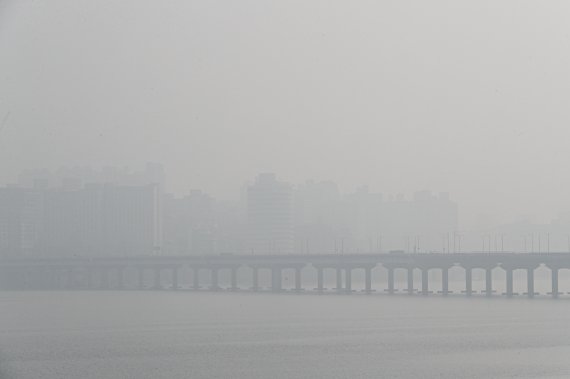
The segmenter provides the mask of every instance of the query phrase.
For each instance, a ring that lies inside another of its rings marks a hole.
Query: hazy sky
[[[491,213],[500,221],[530,212],[546,219],[570,208],[570,13],[569,1],[403,1],[267,1],[174,1],[0,0],[0,120],[10,112],[0,136],[0,182],[12,181],[22,168],[86,165],[127,165],[138,169],[150,160],[165,164],[171,190],[181,193],[199,187],[219,197],[234,197],[245,180],[262,171],[274,171],[283,179],[296,183],[309,178],[336,180],[345,192],[363,184],[385,194],[427,189],[449,192],[460,204],[460,217],[466,224],[480,213]]]

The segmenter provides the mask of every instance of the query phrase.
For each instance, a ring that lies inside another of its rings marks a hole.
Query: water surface
[[[400,296],[257,294],[248,293],[142,292],[131,291],[115,292],[0,292],[0,378],[274,378],[570,378],[570,301],[545,299],[428,298]]]

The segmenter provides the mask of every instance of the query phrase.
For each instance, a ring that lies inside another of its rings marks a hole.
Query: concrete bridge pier
[[[408,268],[407,277],[407,283],[408,287],[407,290],[409,295],[413,295],[414,293],[414,268]]]
[[[345,287],[345,291],[347,294],[351,294],[352,292],[352,281],[351,279],[352,269],[351,267],[347,267],[346,269],[345,267],[345,282],[346,280]]]
[[[324,271],[323,267],[317,267],[317,289],[321,294],[324,290]]]
[[[198,290],[200,289],[199,278],[200,268],[198,267],[194,267],[193,269],[193,273],[192,278],[193,282],[192,289],[194,290]]]
[[[20,267],[14,271],[12,276],[11,281],[12,286],[16,289],[25,289],[27,284],[27,272],[26,274],[27,269],[22,267]],[[70,289],[73,287],[69,287],[67,280],[66,276],[63,288],[66,289]],[[65,276],[65,273],[61,274]]]
[[[427,268],[422,268],[421,271],[422,288],[421,292],[422,296],[428,296],[429,292],[429,279],[428,275],[429,273],[429,269]]]
[[[302,267],[295,267],[295,286],[294,290],[297,292],[301,292],[303,290],[302,285]]]
[[[41,271],[39,268],[34,268],[36,269],[31,269],[27,271],[27,276],[26,274],[27,282],[27,288],[34,289],[36,289],[43,288],[42,284],[42,280]],[[0,269],[0,290],[2,289],[2,285],[1,281],[2,273]]]
[[[513,287],[513,269],[511,268],[505,268],[506,274],[506,296],[510,298],[511,296],[512,298],[514,294]]]
[[[31,268],[27,268],[23,270],[19,276],[20,276],[20,284],[21,288],[27,289],[31,289],[34,288],[34,284],[33,279],[35,277],[35,273]]]
[[[86,270],[86,288],[90,290],[93,289],[93,268],[89,266]]]
[[[343,288],[342,283],[342,272],[340,267],[337,267],[336,270],[336,290],[338,293],[342,292]]]
[[[446,266],[446,268],[442,268],[442,295],[444,296],[448,296],[449,292],[449,270]]]
[[[472,268],[470,267],[466,267],[465,270],[465,280],[466,282],[465,287],[466,285],[465,293],[467,297],[473,296],[472,295],[473,292],[472,287]]]
[[[73,267],[68,267],[66,271],[66,277],[65,282],[66,280],[66,288],[69,289],[74,289],[75,287],[75,280]],[[21,277],[23,277],[23,275],[18,275]]]
[[[122,290],[123,288],[124,290],[124,267],[119,266],[116,268],[117,272],[117,288]]]
[[[217,291],[221,288],[219,286],[218,273],[218,269],[217,267],[213,267],[210,269],[211,277],[211,281],[210,290]]]
[[[282,268],[280,267],[272,267],[271,270],[271,277],[272,285],[271,287],[273,292],[281,292],[282,290]]]
[[[109,289],[109,271],[107,267],[102,267],[101,269],[100,267],[101,283],[101,288],[106,290]]]
[[[154,270],[154,287],[152,287],[156,290],[162,289],[161,282],[161,268],[159,267],[155,267]]]
[[[51,271],[52,283],[53,288],[58,289],[64,289],[64,286],[62,281],[62,277],[61,273],[59,269],[53,269],[49,271]],[[12,280],[15,280],[14,276],[13,278],[12,276]],[[108,284],[107,286],[106,290],[108,288]]]
[[[232,267],[231,270],[231,286],[230,290],[233,291],[238,291],[237,278],[237,273],[238,267]]]
[[[485,294],[487,297],[491,297],[493,293],[492,282],[492,274],[493,268],[488,266],[485,270]]]
[[[372,292],[372,267],[366,267],[364,268],[365,274],[365,291],[368,295],[369,294]]]
[[[52,270],[50,270],[46,268],[45,267],[42,271],[42,276],[45,283],[45,287],[49,289],[53,289],[54,287],[54,283],[53,279]],[[8,287],[9,289],[9,282],[7,279],[9,276],[9,271],[7,270],[2,270],[5,272],[0,272],[3,276],[4,282],[3,282],[7,289]]]
[[[144,268],[142,267],[138,267],[138,288],[139,290],[143,290],[144,288]]]
[[[553,298],[558,298],[559,294],[559,283],[558,279],[559,275],[559,268],[555,267],[551,267],[551,274],[552,290],[551,294]]]
[[[388,280],[388,287],[387,291],[389,295],[393,295],[395,291],[394,286],[394,281],[395,283],[394,276],[394,269],[393,267],[389,267],[387,268]]]
[[[534,267],[532,268],[527,268],[527,297],[532,298],[533,298],[535,294],[534,283]]]
[[[251,289],[255,292],[259,291],[259,268],[257,267],[252,267],[252,287]]]
[[[179,288],[178,271],[179,273],[178,267],[173,267],[172,270],[172,289],[174,290],[178,290]]]

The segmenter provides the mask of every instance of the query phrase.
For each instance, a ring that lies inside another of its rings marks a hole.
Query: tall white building
[[[293,219],[292,188],[288,183],[278,181],[273,173],[264,173],[257,176],[254,184],[247,188],[247,214],[249,231],[248,236],[250,252],[257,254],[289,254],[294,252]]]
[[[160,252],[161,242],[161,224],[158,185],[132,186],[123,186],[91,184],[77,190],[46,190],[44,197],[43,231],[41,242],[41,254],[45,256],[128,256],[156,254]]]
[[[33,254],[38,247],[41,234],[41,218],[43,214],[43,197],[41,192],[31,189],[7,188],[0,188],[0,257],[19,257]]]
[[[19,195],[17,203],[7,197],[11,192],[5,188],[0,194],[0,250],[6,254],[15,254],[16,240],[24,238],[26,242],[17,242],[26,247],[17,251],[44,256],[61,256],[82,255],[86,256],[107,255],[139,255],[160,254],[162,246],[162,218],[161,201],[164,182],[164,173],[161,165],[150,163],[142,170],[133,172],[126,168],[108,167],[98,170],[86,167],[61,168],[55,171],[43,170],[26,170],[19,175],[19,187],[10,190]],[[29,210],[30,206],[23,207],[18,217],[10,216],[11,224],[8,223],[6,214],[15,214],[14,205],[8,207],[10,203],[18,204],[26,195],[26,204],[31,203],[30,194],[37,194],[40,207],[35,207],[33,212]],[[23,227],[15,227],[17,223]]]
[[[213,198],[199,190],[191,190],[190,194],[182,198],[176,198],[170,194],[163,197],[163,251],[168,255],[180,255],[193,254],[197,255],[212,254],[216,253],[216,233],[217,229]]]
[[[105,185],[102,190],[101,214],[103,251],[110,255],[124,255],[128,256],[157,254],[161,253],[162,237],[160,196],[158,183],[141,186],[121,186]]]
[[[157,184],[138,186],[120,186],[109,184],[90,184],[82,188],[36,189],[16,187],[0,188],[0,257],[40,256],[45,257],[80,256],[129,256],[159,254],[161,247],[161,217],[159,189]]]
[[[341,196],[337,184],[331,181],[317,182],[310,180],[296,188],[294,192],[294,225],[295,251],[306,253],[328,253],[339,251],[344,243],[348,243],[348,231],[346,218],[341,205]]]

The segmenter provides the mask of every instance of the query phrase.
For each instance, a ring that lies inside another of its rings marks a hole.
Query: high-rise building
[[[68,256],[126,256],[160,254],[161,242],[161,222],[160,199],[158,185],[151,184],[140,186],[119,186],[108,184],[91,184],[78,188],[74,185],[56,189],[50,188],[38,188],[34,189],[17,187],[0,188],[0,256],[14,257],[29,256],[55,257]]]
[[[288,254],[294,251],[292,188],[288,183],[278,181],[273,173],[264,173],[257,176],[254,184],[247,188],[247,215],[249,232],[248,236],[250,252],[257,254]]]
[[[179,255],[193,254],[195,255],[212,254],[216,252],[216,234],[217,230],[214,209],[214,200],[208,195],[198,190],[192,190],[189,195],[182,198],[176,198],[171,195],[164,195],[164,210],[163,214],[164,226],[164,247],[166,254]]]
[[[294,223],[295,251],[306,253],[329,253],[339,251],[345,243],[348,249],[348,236],[346,222],[341,204],[341,195],[335,182],[329,181],[317,182],[310,180],[294,189]]]
[[[43,200],[42,192],[37,190],[8,187],[4,188],[0,188],[0,257],[19,257],[33,254],[38,247],[42,230]]]
[[[129,256],[140,255],[160,254],[162,238],[160,197],[158,183],[140,186],[116,186],[106,185],[102,187],[101,215],[103,242],[102,250],[107,254],[116,256],[123,255]]]
[[[202,255],[226,253],[233,254],[245,253],[244,211],[238,204],[217,201],[209,195],[199,190],[191,190],[189,195],[179,198],[169,194],[163,196],[163,253],[167,255]]]

